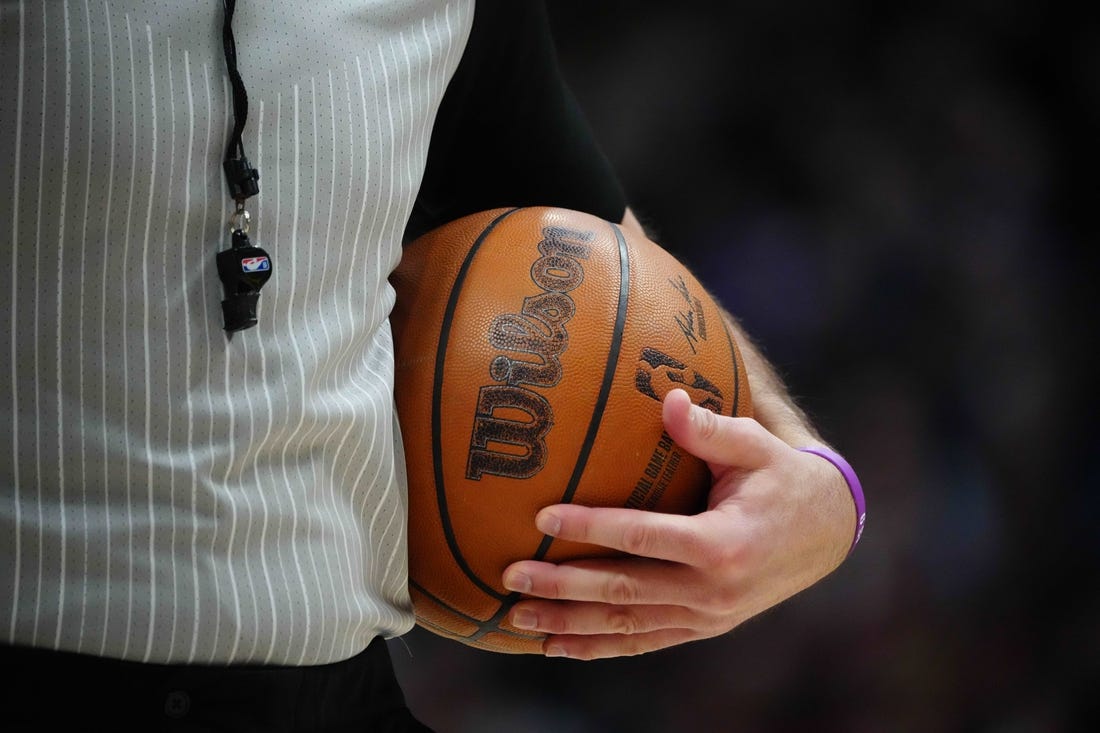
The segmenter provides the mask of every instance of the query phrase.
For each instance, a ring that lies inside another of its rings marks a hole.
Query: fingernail
[[[537,625],[537,618],[536,614],[529,610],[523,609],[518,609],[513,613],[511,622],[514,627],[527,630],[535,629]]]
[[[527,594],[532,588],[532,581],[530,577],[525,574],[516,572],[512,573],[505,577],[504,582],[505,587],[509,590]]]
[[[545,656],[550,657],[566,657],[567,655],[566,650],[562,647],[558,645],[551,645],[545,649]]]
[[[553,514],[544,512],[537,515],[536,520],[536,527],[543,533],[551,536],[555,536],[560,532],[561,526],[561,522],[560,518]]]

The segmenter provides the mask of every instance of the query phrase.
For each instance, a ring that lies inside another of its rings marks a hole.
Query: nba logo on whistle
[[[270,270],[270,265],[269,258],[264,255],[259,257],[253,257],[245,258],[241,260],[242,271],[247,273],[252,272],[258,272]]]

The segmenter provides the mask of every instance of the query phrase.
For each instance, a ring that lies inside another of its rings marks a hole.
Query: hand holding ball
[[[625,507],[684,514],[703,510],[711,479],[705,463],[681,450],[662,429],[661,399],[672,388],[684,388],[695,403],[724,415],[750,416],[751,404],[742,358],[717,305],[681,263],[653,242],[593,216],[563,209],[529,208],[480,212],[444,226],[411,243],[391,280],[398,294],[393,317],[396,372],[395,392],[408,473],[410,585],[419,625],[472,646],[503,652],[540,652],[542,636],[509,627],[504,618],[520,596],[503,588],[500,575],[511,562],[528,558],[556,562],[608,554],[611,550],[556,540],[537,531],[533,518],[540,508],[559,503]]]

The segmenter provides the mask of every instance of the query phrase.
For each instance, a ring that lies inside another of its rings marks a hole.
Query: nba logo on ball
[[[270,270],[270,265],[269,258],[265,256],[243,258],[241,261],[242,271],[247,273],[267,271]]]

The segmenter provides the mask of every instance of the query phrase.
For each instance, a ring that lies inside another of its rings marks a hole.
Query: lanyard
[[[237,53],[231,25],[237,0],[224,0],[223,41],[227,71],[233,91],[234,125],[223,165],[231,197],[236,204],[229,225],[231,248],[217,253],[217,270],[224,287],[225,298],[222,302],[224,328],[230,338],[233,332],[250,328],[258,323],[257,308],[260,290],[272,274],[271,258],[265,250],[252,244],[248,236],[250,215],[245,206],[246,200],[259,193],[259,173],[246,158],[242,137],[248,111],[248,99],[243,80],[237,68]]]

